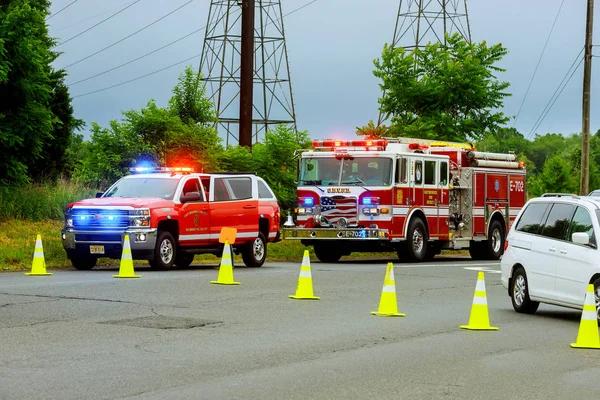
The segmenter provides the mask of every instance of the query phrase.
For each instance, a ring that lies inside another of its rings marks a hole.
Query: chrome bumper
[[[321,239],[325,240],[336,239],[359,240],[387,240],[387,230],[375,228],[292,228],[283,228],[283,238],[289,240],[294,240],[313,239],[317,240]]]
[[[76,230],[72,228],[63,228],[61,233],[63,246],[66,250],[75,250],[79,247],[88,247],[91,245],[115,245],[121,247],[123,244],[125,235],[129,235],[129,240],[132,251],[141,250],[154,250],[157,238],[157,228],[129,228],[125,230],[96,231],[82,230]],[[141,237],[142,234],[146,237]]]

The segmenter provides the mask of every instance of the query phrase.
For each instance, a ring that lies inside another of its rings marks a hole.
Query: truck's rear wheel
[[[247,245],[245,247],[242,252],[242,257],[244,264],[248,267],[261,267],[264,263],[266,259],[267,251],[267,247],[265,238],[263,234],[259,233],[258,237],[256,238]]]
[[[342,256],[342,251],[338,246],[333,243],[314,243],[314,249],[315,255],[321,262],[332,263],[339,261]]]
[[[485,247],[486,251],[486,258],[490,260],[498,260],[502,256],[504,248],[504,230],[501,223],[497,219],[491,222],[488,233],[488,239],[486,242],[487,246]]]
[[[159,231],[154,253],[154,259],[148,261],[151,267],[156,270],[165,270],[171,268],[175,262],[176,258],[176,246],[175,241],[171,233],[167,231]]]
[[[97,258],[96,257],[86,256],[74,256],[72,257],[71,258],[71,263],[74,268],[78,270],[90,270],[94,268],[97,262]]]

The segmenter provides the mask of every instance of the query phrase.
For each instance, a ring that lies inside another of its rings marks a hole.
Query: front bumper
[[[71,228],[63,228],[61,234],[63,246],[70,258],[76,255],[82,255],[113,258],[119,258],[121,257],[125,235],[129,235],[129,241],[132,252],[133,259],[152,259],[157,239],[157,228],[129,228],[125,230],[96,231],[86,230],[78,230]],[[96,252],[100,249],[104,252]],[[92,252],[92,247],[95,252]]]
[[[326,240],[336,239],[357,240],[388,240],[388,231],[383,229],[375,228],[283,228],[283,238],[289,240],[301,240],[305,239]]]

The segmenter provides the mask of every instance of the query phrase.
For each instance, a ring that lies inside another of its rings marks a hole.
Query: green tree
[[[184,71],[179,77],[178,83],[173,90],[173,95],[169,101],[169,110],[180,118],[183,123],[190,124],[199,124],[206,126],[216,121],[216,117],[212,103],[206,96],[205,86],[202,83],[200,74],[193,71],[191,66],[187,66]]]
[[[58,57],[58,53],[51,51],[56,42],[49,36],[45,20],[49,10],[49,0],[0,0],[0,100],[0,184],[21,183],[28,181],[30,176],[37,178],[56,175],[64,171],[64,152],[70,136],[80,123],[72,117],[72,110],[67,88],[64,84],[64,71],[55,71],[50,64]]]
[[[578,181],[572,172],[572,168],[567,159],[558,154],[551,157],[545,162],[541,171],[537,176],[531,179],[530,193],[534,196],[539,196],[546,192],[561,193],[576,193],[579,185]]]
[[[519,132],[514,128],[500,128],[497,130],[492,132],[490,131],[486,132],[480,140],[476,144],[477,148],[482,151],[504,153],[513,152],[518,155],[524,154],[530,142]]]
[[[510,95],[504,91],[509,87],[509,83],[499,81],[494,74],[503,71],[497,64],[508,51],[500,44],[488,46],[486,42],[469,44],[458,34],[446,37],[446,45],[439,43],[430,43],[423,48],[408,52],[402,48],[394,48],[385,44],[381,58],[374,61],[375,68],[374,75],[382,80],[380,85],[385,95],[379,99],[380,109],[386,117],[391,117],[393,127],[399,136],[458,141],[475,141],[481,138],[484,133],[496,130],[509,120],[503,113],[495,110],[502,108],[504,98]]]

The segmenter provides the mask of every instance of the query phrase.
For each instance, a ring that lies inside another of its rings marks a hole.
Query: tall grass
[[[68,203],[81,199],[93,197],[96,191],[82,185],[66,180],[59,180],[55,183],[32,184],[20,186],[10,186],[0,188],[0,221],[11,220],[29,220],[33,221],[52,220],[60,220],[64,218],[64,211]]]

